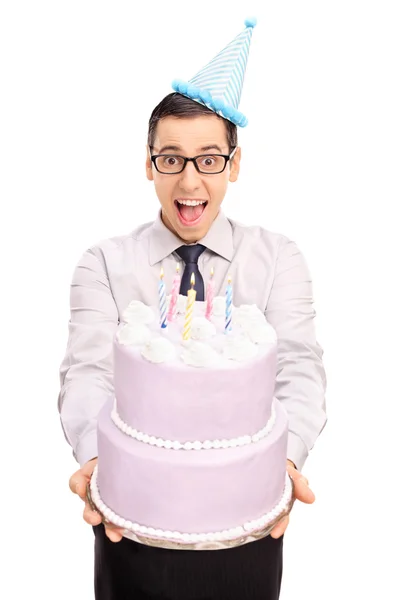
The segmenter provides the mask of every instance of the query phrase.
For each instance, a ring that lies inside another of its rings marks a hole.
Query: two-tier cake
[[[108,521],[125,529],[127,536],[144,543],[174,548],[217,548],[237,545],[262,537],[280,517],[290,510],[293,500],[292,483],[286,471],[288,425],[286,412],[274,395],[277,360],[277,343],[275,331],[266,321],[262,312],[252,305],[233,306],[231,330],[226,331],[225,298],[215,297],[213,315],[205,318],[205,302],[195,302],[189,339],[182,339],[187,297],[179,296],[176,317],[161,329],[159,311],[136,301],[130,302],[114,339],[114,379],[115,397],[102,408],[98,423],[98,462],[90,484],[91,499]]]

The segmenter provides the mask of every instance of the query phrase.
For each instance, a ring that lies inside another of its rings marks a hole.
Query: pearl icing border
[[[175,440],[167,440],[146,434],[133,428],[123,421],[118,413],[115,398],[113,409],[111,413],[111,418],[115,425],[125,434],[141,442],[161,448],[176,450],[196,450],[223,449],[239,447],[258,442],[267,436],[272,430],[276,420],[275,398],[271,408],[271,415],[267,423],[263,428],[253,435],[247,435],[230,439],[198,441],[188,441],[183,443]]]
[[[91,496],[94,503],[105,518],[116,526],[137,534],[187,543],[227,541],[236,539],[244,535],[250,535],[267,526],[271,523],[288,507],[292,493],[292,486],[288,473],[285,474],[285,487],[280,501],[273,509],[259,518],[245,523],[238,527],[216,532],[206,533],[183,533],[175,531],[168,531],[145,526],[126,520],[115,513],[102,501],[97,484],[97,479],[98,465],[96,465],[91,478],[90,485]]]

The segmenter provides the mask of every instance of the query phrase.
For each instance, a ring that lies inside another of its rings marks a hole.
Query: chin
[[[217,216],[218,212],[211,218],[210,213],[210,206],[206,207],[198,222],[191,224],[183,222],[175,203],[172,210],[168,211],[168,215],[165,211],[162,211],[162,215],[164,224],[184,241],[188,243],[193,243],[203,238],[210,228],[212,223]]]

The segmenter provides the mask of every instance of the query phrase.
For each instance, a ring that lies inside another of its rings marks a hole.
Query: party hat
[[[253,30],[257,22],[255,18],[245,20],[245,29],[238,35],[204,67],[191,79],[187,82],[180,80],[174,80],[171,87],[177,92],[208,107],[219,115],[241,127],[245,127],[248,123],[246,116],[238,110],[243,84]]]

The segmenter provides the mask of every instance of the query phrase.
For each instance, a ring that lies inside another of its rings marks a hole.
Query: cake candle
[[[161,268],[160,277],[159,287],[160,321],[160,325],[162,329],[167,328],[166,315],[166,305],[167,307],[166,298],[166,291],[164,279],[164,273],[163,268]]]
[[[226,290],[226,304],[225,327],[225,331],[226,333],[231,331],[232,329],[232,296],[233,294],[231,282],[231,276],[228,277],[228,282]]]
[[[190,280],[191,284],[191,289],[187,293],[187,298],[188,296],[185,318],[183,334],[183,340],[187,341],[190,339],[191,329],[193,314],[194,303],[196,298],[196,289],[194,291],[195,277],[193,272]]]
[[[213,277],[214,275],[214,270],[212,267],[211,272],[211,274],[210,279],[207,286],[206,303],[206,312],[205,317],[210,320],[213,313],[213,303],[215,292]]]
[[[170,322],[175,320],[176,316],[177,306],[177,302],[179,294],[181,278],[179,274],[180,267],[178,262],[176,268],[176,273],[172,285],[171,296],[168,313],[167,317]]]

